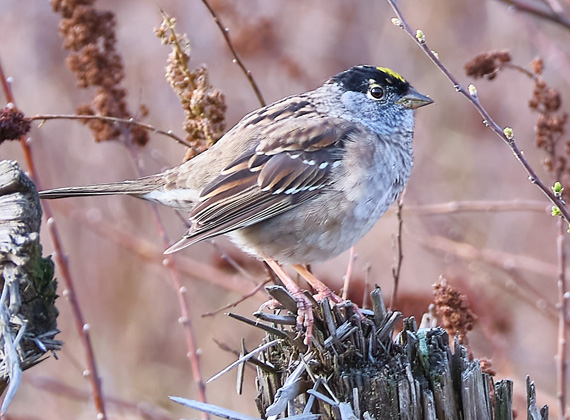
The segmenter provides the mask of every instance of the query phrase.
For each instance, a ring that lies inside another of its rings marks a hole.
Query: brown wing
[[[343,143],[351,131],[355,130],[354,126],[341,119],[301,117],[271,124],[263,133],[256,133],[260,140],[256,148],[244,153],[221,171],[220,175],[203,188],[200,195],[200,201],[190,213],[191,226],[181,241],[169,248],[167,252],[174,252],[199,241],[252,225],[287,211],[301,204],[316,195],[331,182],[329,175],[333,167],[339,162],[343,152]]]

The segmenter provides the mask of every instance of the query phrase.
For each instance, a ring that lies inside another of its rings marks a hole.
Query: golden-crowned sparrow
[[[301,265],[331,258],[348,249],[367,233],[402,191],[410,175],[413,160],[412,143],[415,109],[434,102],[429,98],[415,91],[403,77],[388,68],[358,65],[336,75],[315,90],[289,97],[249,113],[208,150],[185,163],[162,173],[124,182],[81,187],[61,188],[40,192],[42,199],[92,195],[127,194],[190,212],[190,227],[182,239],[165,252],[174,252],[202,240],[226,233],[241,248],[267,261],[297,298],[301,299],[299,289],[278,264],[289,263],[320,292],[328,291]]]

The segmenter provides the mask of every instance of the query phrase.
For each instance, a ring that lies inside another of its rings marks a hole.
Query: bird
[[[352,67],[333,76],[314,90],[290,96],[250,112],[209,149],[180,165],[154,175],[113,183],[51,189],[39,192],[41,199],[122,194],[165,205],[189,213],[189,227],[181,239],[164,252],[173,253],[201,241],[226,234],[237,246],[267,263],[299,303],[298,322],[304,324],[310,336],[311,305],[300,288],[282,267],[288,263],[313,287],[319,297],[335,295],[306,268],[307,264],[327,260],[347,250],[370,230],[402,192],[409,179],[413,163],[413,143],[415,110],[434,102],[431,98],[418,92],[398,73],[385,67],[361,65]]]

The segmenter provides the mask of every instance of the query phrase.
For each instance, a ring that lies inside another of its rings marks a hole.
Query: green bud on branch
[[[422,30],[418,29],[416,32],[416,38],[419,42],[424,43],[425,43],[425,35]]]
[[[552,187],[551,188],[556,197],[560,197],[564,189],[559,181],[556,181]]]

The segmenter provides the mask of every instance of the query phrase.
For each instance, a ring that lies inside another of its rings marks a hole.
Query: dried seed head
[[[496,51],[488,52],[478,55],[469,62],[465,64],[464,68],[467,75],[476,78],[480,78],[485,77],[489,80],[494,79],[503,66],[505,64],[511,61],[511,57],[510,52],[505,50],[506,51]]]
[[[59,28],[62,35],[64,48],[70,51],[66,60],[68,66],[76,76],[78,87],[83,88],[95,88],[95,95],[91,103],[79,106],[77,113],[84,115],[97,115],[128,119],[133,117],[128,109],[126,101],[126,91],[121,85],[124,75],[124,68],[121,55],[116,51],[115,18],[112,12],[96,10],[93,6],[94,0],[51,0],[52,9],[61,14],[62,18]],[[142,145],[148,142],[148,134],[143,128],[134,125],[120,126],[114,123],[98,120],[84,121],[92,131],[96,141],[104,141],[122,138],[127,141]]]
[[[0,144],[6,140],[16,140],[30,132],[31,124],[30,120],[25,117],[23,113],[18,111],[10,106],[6,106],[4,109],[0,110]]]
[[[467,332],[471,330],[477,318],[475,314],[471,311],[467,297],[456,290],[447,283],[446,279],[442,277],[439,283],[434,285],[434,300],[435,310],[439,318],[442,327],[448,331],[450,335],[457,335],[460,343],[466,345],[468,344],[467,336]]]
[[[183,126],[187,134],[186,140],[194,146],[187,151],[184,160],[188,160],[213,145],[225,133],[225,115],[226,107],[224,95],[219,91],[212,88],[209,81],[209,75],[206,67],[202,66],[190,71],[188,66],[191,58],[191,51],[190,44],[185,34],[181,36],[175,32],[175,21],[163,12],[163,21],[160,28],[154,32],[160,37],[162,42],[171,46],[172,50],[168,57],[166,71],[166,80],[179,98],[184,111],[185,119]]]

